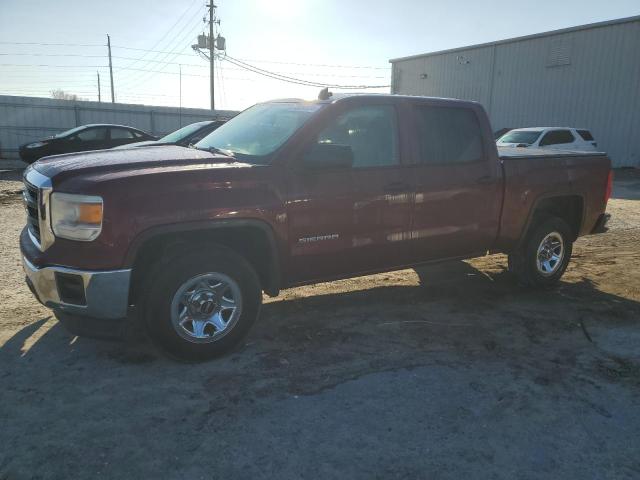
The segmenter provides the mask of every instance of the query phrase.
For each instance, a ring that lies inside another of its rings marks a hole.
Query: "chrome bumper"
[[[131,273],[131,269],[108,271],[89,271],[77,270],[61,267],[49,267],[37,268],[23,256],[23,267],[27,277],[27,282],[38,300],[45,306],[71,314],[103,319],[119,319],[127,316],[129,288]],[[72,303],[63,300],[64,295],[60,293],[58,283],[60,279],[57,274],[73,275],[75,280],[80,282],[84,292],[84,302]]]

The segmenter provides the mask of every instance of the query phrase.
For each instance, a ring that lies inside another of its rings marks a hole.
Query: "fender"
[[[585,199],[583,195],[578,194],[571,192],[565,192],[561,193],[552,193],[554,194],[543,193],[534,200],[528,214],[527,219],[523,226],[516,248],[521,247],[532,224],[536,212],[541,203],[547,200],[552,200],[556,198],[573,197],[581,199],[583,207],[577,233],[576,234],[576,238],[578,237],[585,220]]]
[[[266,221],[251,219],[222,219],[154,226],[142,232],[132,241],[125,257],[125,268],[132,268],[138,253],[145,243],[156,237],[167,234],[186,233],[204,230],[214,230],[231,229],[241,227],[247,227],[258,228],[265,233],[268,242],[270,253],[270,263],[268,271],[268,280],[264,291],[271,296],[277,296],[281,288],[282,283],[280,254],[274,232],[271,226]]]

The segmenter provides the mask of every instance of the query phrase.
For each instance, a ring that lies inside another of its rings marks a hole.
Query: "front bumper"
[[[99,319],[118,319],[125,318],[127,314],[131,270],[95,271],[76,270],[64,267],[48,267],[38,268],[23,256],[23,266],[27,279],[27,283],[38,300],[45,306],[68,314]]]

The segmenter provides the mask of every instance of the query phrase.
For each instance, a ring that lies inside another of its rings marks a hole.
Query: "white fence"
[[[190,123],[220,118],[230,118],[238,112],[233,111],[181,108],[98,102],[60,100],[32,97],[4,96],[0,95],[0,160],[18,160],[18,147],[22,144],[61,132],[79,125],[95,123],[109,123],[126,125],[138,128],[157,136],[161,136]]]

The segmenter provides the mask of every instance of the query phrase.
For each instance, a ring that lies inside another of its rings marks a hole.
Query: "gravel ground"
[[[239,351],[219,360],[194,366],[169,361],[143,340],[118,343],[72,337],[32,297],[23,282],[17,239],[24,217],[19,197],[19,173],[0,173],[0,295],[0,479],[45,478],[369,478],[640,479],[640,174],[620,171],[610,205],[612,230],[605,234],[581,238],[575,246],[573,260],[559,288],[549,292],[530,291],[516,286],[506,270],[506,258],[500,255],[425,269],[422,286],[415,272],[408,270],[288,290],[278,299],[267,299],[260,319]]]

